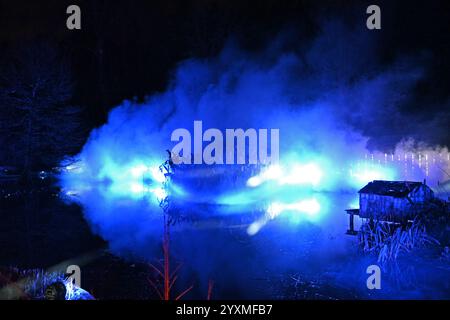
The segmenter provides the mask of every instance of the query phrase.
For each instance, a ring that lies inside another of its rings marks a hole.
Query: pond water
[[[418,250],[401,256],[395,264],[382,266],[381,290],[368,290],[366,283],[369,276],[366,272],[367,267],[377,263],[377,257],[362,253],[357,244],[357,237],[346,235],[348,219],[345,209],[357,206],[357,198],[353,192],[308,192],[304,194],[299,189],[294,193],[302,195],[300,202],[285,198],[286,203],[273,204],[265,211],[260,210],[261,206],[267,208],[267,204],[254,197],[255,201],[242,203],[239,196],[232,192],[228,194],[226,204],[208,203],[197,191],[197,198],[190,194],[191,202],[181,201],[166,213],[172,218],[168,229],[164,229],[164,212],[152,196],[140,191],[132,198],[111,196],[103,186],[92,186],[81,193],[63,197],[59,189],[44,186],[33,192],[12,192],[4,187],[1,203],[2,222],[0,226],[0,266],[17,266],[23,268],[47,268],[68,262],[80,264],[82,270],[93,264],[98,257],[94,252],[105,250],[126,261],[127,272],[132,273],[136,264],[145,265],[149,262],[158,267],[164,257],[162,249],[164,230],[169,230],[170,266],[172,271],[179,267],[177,280],[172,289],[172,297],[192,286],[184,299],[207,299],[209,284],[212,284],[212,299],[448,299],[450,295],[450,263],[439,257],[441,252],[431,250]],[[112,275],[105,276],[109,267],[100,259],[90,277],[89,286],[95,287],[100,285],[112,288],[130,286],[129,278]],[[148,298],[157,298],[147,281],[148,276],[158,282],[156,273],[142,274],[136,272],[137,281],[148,288]],[[114,294],[115,298],[131,299],[136,294]],[[107,298],[112,295],[105,294],[97,298]],[[356,220],[356,230],[360,226]]]
[[[168,210],[173,219],[168,229],[170,248],[170,264],[173,269],[181,265],[173,292],[180,292],[189,287],[194,287],[185,298],[198,299],[206,298],[210,281],[214,283],[214,299],[335,299],[370,298],[393,299],[401,298],[411,299],[450,298],[449,278],[450,274],[449,262],[439,260],[439,252],[416,252],[403,256],[394,264],[382,266],[382,290],[367,290],[367,267],[377,263],[377,256],[363,254],[358,247],[357,237],[344,234],[348,227],[348,216],[344,210],[357,204],[354,193],[312,192],[306,198],[316,202],[303,202],[304,206],[298,205],[273,215],[259,211],[256,203],[233,205],[228,207],[195,203],[184,203],[184,211],[179,208]],[[80,198],[84,208],[85,216],[93,231],[107,241],[112,252],[132,260],[143,259],[157,265],[163,258],[162,246],[165,222],[163,210],[144,196],[133,200],[104,198],[104,192],[92,189]],[[360,225],[356,219],[356,230]]]

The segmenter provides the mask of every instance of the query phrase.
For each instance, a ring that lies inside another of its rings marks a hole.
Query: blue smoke
[[[60,178],[64,192],[80,203],[94,231],[110,242],[111,250],[126,256],[153,257],[159,255],[162,221],[162,212],[158,202],[167,195],[189,210],[212,216],[250,215],[243,228],[246,237],[265,236],[264,228],[274,221],[272,229],[283,225],[294,233],[302,229],[301,239],[306,239],[312,227],[322,232],[316,249],[333,256],[346,251],[343,240],[325,242],[346,230],[346,217],[342,209],[355,206],[355,192],[369,181],[376,179],[402,179],[421,180],[426,177],[425,167],[418,164],[419,154],[445,158],[448,154],[446,149],[415,148],[413,143],[401,143],[393,155],[366,149],[370,137],[363,136],[365,129],[371,127],[381,134],[389,130],[388,125],[402,125],[400,121],[409,121],[406,116],[400,117],[399,107],[407,98],[408,94],[424,74],[420,59],[404,59],[382,67],[376,54],[376,42],[369,40],[365,31],[352,31],[339,22],[333,21],[324,25],[320,36],[291,50],[285,49],[286,35],[282,35],[261,52],[244,52],[230,41],[217,58],[193,59],[180,62],[166,91],[149,96],[144,103],[126,101],[112,110],[106,124],[92,132],[78,159]],[[258,168],[241,174],[235,166],[196,166],[193,182],[189,179],[174,181],[169,190],[163,187],[164,175],[158,168],[166,159],[167,153],[174,145],[170,140],[171,133],[179,127],[192,131],[194,120],[202,120],[204,128],[217,128],[224,131],[228,128],[280,128],[280,165]],[[200,227],[206,234],[197,234],[188,227],[174,237],[179,239],[178,256],[189,261],[192,268],[203,274],[213,273],[225,261],[214,253],[233,256],[247,250],[231,245],[227,247],[223,238],[214,238],[216,245],[208,241],[214,237],[215,227],[206,223]],[[263,262],[277,267],[289,265],[288,261],[276,261],[269,259]],[[405,175],[406,159],[396,160],[400,154],[408,154],[410,171]],[[273,234],[274,247],[281,247],[292,235],[281,241]],[[205,244],[204,255],[197,253],[200,244]],[[255,264],[263,259],[258,252]],[[211,205],[206,210],[201,204]],[[255,210],[261,214],[251,215]]]

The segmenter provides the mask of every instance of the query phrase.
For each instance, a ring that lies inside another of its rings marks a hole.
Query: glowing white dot
[[[259,186],[262,182],[261,178],[257,176],[256,176],[249,178],[247,181],[247,186],[251,187],[255,187]]]
[[[265,223],[262,221],[258,221],[260,220],[253,222],[247,229],[247,234],[251,236],[252,236],[258,233],[264,225]]]

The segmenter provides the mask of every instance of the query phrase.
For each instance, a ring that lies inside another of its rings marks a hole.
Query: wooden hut
[[[397,222],[403,222],[414,217],[422,206],[434,198],[434,193],[426,184],[426,182],[394,181],[386,181],[376,180],[369,183],[359,191],[359,209],[350,209],[346,210],[350,217],[348,234],[356,234],[353,225],[353,219],[356,214],[362,218],[372,219],[380,221]]]

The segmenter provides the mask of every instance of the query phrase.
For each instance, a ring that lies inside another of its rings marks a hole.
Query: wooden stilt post
[[[352,233],[354,233],[354,216],[355,215],[351,214],[349,216],[349,228],[350,226],[349,231]]]
[[[357,232],[354,228],[354,215],[359,213],[359,210],[357,209],[350,209],[345,211],[349,214],[349,228],[346,233],[346,234],[351,235],[356,235],[357,233]]]

